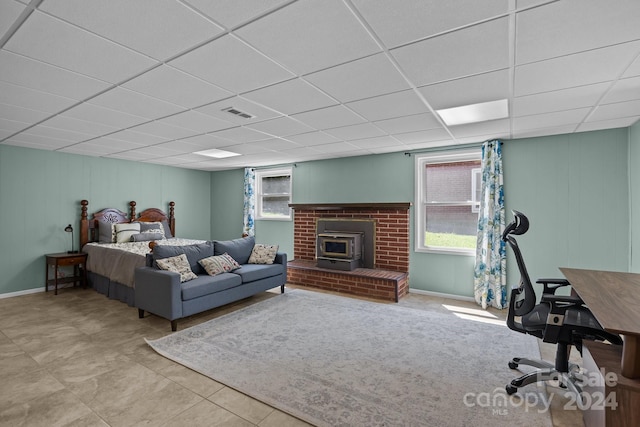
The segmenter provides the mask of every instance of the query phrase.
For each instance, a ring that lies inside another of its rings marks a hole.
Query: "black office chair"
[[[516,240],[513,236],[525,234],[530,226],[526,216],[520,212],[513,211],[514,219],[505,229],[501,239],[509,244],[515,255],[520,274],[519,286],[512,288],[507,318],[507,324],[510,329],[540,338],[545,342],[557,344],[555,363],[525,358],[513,358],[508,365],[511,369],[515,369],[520,365],[532,366],[536,369],[513,380],[505,388],[509,395],[514,394],[518,388],[533,383],[549,381],[558,381],[559,385],[572,391],[580,398],[581,389],[579,384],[581,378],[579,366],[569,362],[570,348],[575,347],[582,355],[582,340],[608,341],[616,345],[622,345],[621,336],[604,331],[584,302],[577,296],[565,296],[555,295],[556,289],[571,285],[566,279],[540,279],[535,283],[544,284],[540,302],[536,303],[537,298]]]

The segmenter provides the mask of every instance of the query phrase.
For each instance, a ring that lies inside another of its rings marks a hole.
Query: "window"
[[[288,204],[291,202],[292,174],[291,168],[283,168],[285,169],[256,170],[256,199],[257,203],[256,210],[256,219],[283,220],[291,220],[291,209]]]
[[[416,240],[416,251],[429,252],[441,252],[474,255],[476,246],[477,222],[481,188],[480,157],[482,153],[478,150],[422,155],[416,156],[416,203],[417,211],[415,216],[417,233]]]

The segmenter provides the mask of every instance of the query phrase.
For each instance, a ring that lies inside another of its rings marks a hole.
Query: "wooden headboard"
[[[126,223],[135,221],[146,222],[160,222],[166,220],[173,236],[175,236],[175,219],[174,210],[175,204],[173,201],[169,202],[169,214],[167,215],[163,210],[156,208],[149,208],[136,215],[136,202],[132,200],[129,204],[129,209],[128,214],[116,208],[106,208],[92,214],[90,219],[88,213],[88,200],[81,200],[81,207],[80,236],[80,249],[87,243],[98,241],[99,227],[99,222],[108,223]]]

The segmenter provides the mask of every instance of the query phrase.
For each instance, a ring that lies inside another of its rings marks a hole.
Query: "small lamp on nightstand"
[[[74,249],[74,237],[73,228],[71,224],[69,224],[69,225],[65,227],[64,231],[70,233],[71,233],[71,237],[72,249],[71,251],[67,251],[67,253],[76,253],[76,251]]]

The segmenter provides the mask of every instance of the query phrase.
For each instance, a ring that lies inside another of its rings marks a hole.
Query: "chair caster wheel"
[[[511,361],[509,362],[508,363],[508,367],[511,369],[515,369],[519,366],[518,363],[514,362],[515,361]]]
[[[514,386],[510,384],[508,384],[505,388],[506,392],[508,395],[512,395],[517,392],[517,387]]]

